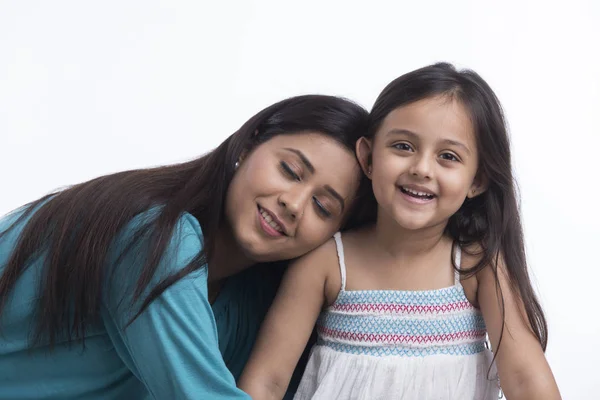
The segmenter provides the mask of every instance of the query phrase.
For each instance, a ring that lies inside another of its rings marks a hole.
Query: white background
[[[597,399],[600,326],[599,248],[600,244],[599,178],[600,132],[600,2],[592,0],[555,3],[548,1],[361,1],[204,1],[194,0],[46,1],[0,0],[0,215],[55,188],[119,170],[170,163],[192,158],[214,147],[260,109],[287,96],[313,92],[347,96],[370,108],[379,91],[396,76],[433,62],[445,60],[478,71],[496,91],[505,108],[512,135],[515,168],[521,187],[522,207],[529,259],[550,325],[550,340],[547,355],[565,399]]]

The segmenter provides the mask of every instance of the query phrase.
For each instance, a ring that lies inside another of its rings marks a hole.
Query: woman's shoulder
[[[138,299],[144,299],[149,295],[150,291],[166,279],[179,273],[200,257],[203,249],[201,229],[197,219],[185,212],[177,218],[170,236],[166,240],[166,245],[163,252],[159,253],[157,246],[157,238],[164,233],[150,229],[151,225],[160,214],[160,209],[152,208],[136,215],[130,220],[116,237],[108,254],[106,280],[107,297],[110,301],[110,306],[116,309],[123,298],[131,299],[142,279],[147,279],[147,283]],[[198,287],[205,291],[207,275],[206,268],[198,268],[178,281],[195,282],[197,278]],[[153,259],[154,267],[148,271],[148,265]]]
[[[19,207],[0,217],[0,235],[14,227],[13,231],[20,231],[29,221],[36,212],[50,200],[54,196],[47,196]]]
[[[144,266],[155,254],[157,239],[165,232],[159,232],[154,229],[152,224],[160,215],[160,207],[153,207],[138,214],[130,220],[115,238],[109,254],[109,261],[116,268],[120,270],[119,266],[124,266],[127,271],[135,276],[140,273]],[[160,256],[160,261],[155,270],[155,276],[166,276],[175,272],[184,267],[203,251],[203,236],[201,227],[197,219],[185,211],[178,217],[168,238],[163,252]]]
[[[184,212],[178,219],[175,225],[175,228],[172,235],[172,240],[174,239],[183,241],[184,240],[190,240],[196,243],[201,247],[203,247],[203,234],[201,226],[198,220],[194,216],[187,212]]]
[[[144,233],[153,223],[159,217],[162,210],[162,206],[155,206],[134,216],[126,225],[118,237],[118,241],[127,241],[138,236],[142,237]],[[203,238],[202,229],[199,222],[194,216],[187,212],[183,212],[176,220],[171,236],[171,244],[186,240],[190,241],[202,242]]]

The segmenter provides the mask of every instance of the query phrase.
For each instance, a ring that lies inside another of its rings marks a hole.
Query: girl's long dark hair
[[[438,63],[408,73],[391,82],[378,97],[371,112],[367,137],[373,137],[388,114],[396,108],[424,99],[443,95],[461,102],[469,112],[476,135],[479,157],[478,176],[489,185],[484,193],[472,199],[466,200],[457,213],[450,218],[446,232],[465,249],[473,245],[481,248],[481,260],[472,268],[459,272],[471,277],[489,265],[494,271],[498,291],[503,299],[499,284],[497,266],[499,257],[503,257],[505,263],[511,290],[523,302],[529,324],[544,350],[546,349],[548,333],[546,319],[531,284],[526,261],[523,233],[516,192],[516,184],[512,174],[510,145],[504,115],[498,99],[488,84],[476,73],[470,70],[457,71],[451,64]]]
[[[149,286],[179,218],[185,211],[197,218],[202,228],[204,241],[202,253],[183,269],[154,286],[134,313],[136,317],[170,285],[205,264],[215,252],[215,234],[225,221],[224,211],[225,197],[234,173],[234,166],[241,154],[277,135],[313,131],[331,137],[353,152],[356,141],[366,130],[368,114],[363,108],[347,100],[331,96],[307,95],[287,99],[266,108],[254,116],[213,151],[195,160],[174,165],[122,172],[100,177],[39,199],[25,206],[24,211],[8,230],[0,233],[0,240],[18,224],[29,218],[22,231],[0,278],[0,316],[18,279],[32,261],[43,255],[43,267],[35,327],[31,345],[47,343],[52,347],[58,339],[70,341],[84,339],[86,329],[98,316],[104,284],[107,280],[107,263],[110,248],[119,232],[137,215],[156,206],[161,206],[155,218],[140,228],[127,248],[131,248],[141,239],[147,240],[149,252],[138,279],[133,299],[137,301]]]

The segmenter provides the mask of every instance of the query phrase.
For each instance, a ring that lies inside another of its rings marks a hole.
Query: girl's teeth
[[[426,197],[429,198],[433,196],[429,193],[419,192],[411,189],[405,188],[404,189],[405,191],[416,196],[422,197]]]

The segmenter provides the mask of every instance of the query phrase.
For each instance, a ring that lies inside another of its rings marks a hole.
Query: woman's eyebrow
[[[285,151],[291,152],[295,154],[299,157],[302,162],[310,172],[312,174],[314,174],[315,170],[314,166],[312,164],[308,159],[300,150],[291,148],[284,148]]]
[[[342,212],[344,212],[343,211],[345,207],[345,202],[343,197],[334,189],[330,186],[329,185],[325,185],[325,189],[340,203]]]
[[[291,152],[297,155],[305,166],[309,170],[311,174],[314,174],[315,170],[314,166],[312,164],[304,154],[300,150],[292,148],[284,148],[285,151]],[[334,189],[330,185],[325,185],[325,190],[329,193],[340,203],[341,209],[343,211],[345,207],[345,202],[343,197]]]

